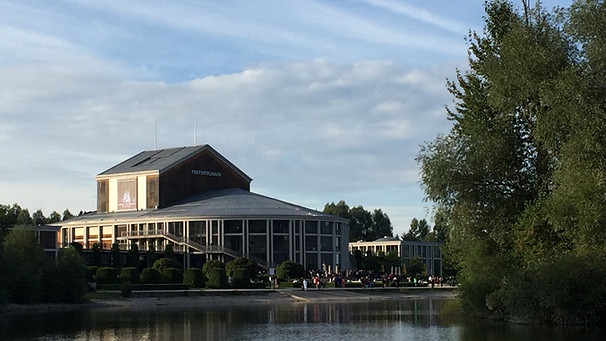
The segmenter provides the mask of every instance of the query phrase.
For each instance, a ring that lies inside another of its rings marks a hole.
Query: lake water
[[[163,340],[349,340],[468,340],[472,341],[483,340],[497,341],[502,340],[604,340],[606,335],[598,329],[569,327],[536,327],[471,320],[448,313],[453,302],[447,299],[422,298],[413,300],[361,303],[296,303],[290,304],[181,308],[161,307],[144,312],[127,310],[123,308],[101,309],[71,312],[0,315],[0,340]]]

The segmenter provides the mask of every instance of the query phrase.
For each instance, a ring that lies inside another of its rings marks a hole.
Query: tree
[[[121,261],[121,252],[119,242],[118,244],[117,242],[112,244],[112,246],[110,250],[112,267],[116,268],[120,268],[122,266]]]
[[[425,241],[430,232],[430,227],[425,219],[421,219],[420,221],[415,218],[413,218],[411,222],[409,232],[407,232],[403,238],[404,240],[417,241]]]
[[[57,261],[57,265],[52,264],[47,266],[46,275],[44,279],[45,291],[45,301],[50,302],[73,303],[79,303],[84,301],[88,289],[86,285],[86,265],[77,250],[72,247],[60,249]]]
[[[139,250],[138,245],[135,241],[131,242],[131,247],[128,252],[127,257],[127,266],[134,267],[138,267],[139,265]]]
[[[39,226],[44,225],[47,223],[47,219],[42,211],[43,210],[37,210],[32,216],[32,218],[34,225]]]
[[[61,216],[58,212],[54,211],[50,214],[50,215],[47,220],[47,223],[55,223],[61,221]]]
[[[393,237],[393,228],[387,214],[380,209],[377,209],[372,212],[366,211],[362,205],[350,208],[343,200],[337,204],[331,203],[325,205],[324,212],[330,214],[344,218],[349,219],[349,241],[373,241],[384,236]]]
[[[278,265],[276,268],[276,276],[281,280],[286,280],[299,279],[305,277],[305,269],[303,265],[287,260]]]
[[[384,237],[393,237],[393,228],[389,218],[387,214],[380,209],[374,209],[372,216],[372,222],[374,237],[375,240]]]
[[[417,159],[421,166],[421,177],[427,199],[433,202],[444,229],[445,251],[460,270],[461,295],[470,311],[485,315],[492,313],[520,320],[545,318],[549,322],[587,321],[583,314],[554,321],[553,311],[575,311],[560,300],[559,306],[543,310],[541,305],[550,300],[547,292],[524,296],[525,302],[514,299],[522,287],[540,285],[533,282],[552,269],[550,261],[556,256],[569,255],[574,261],[603,259],[605,254],[606,228],[606,165],[603,161],[606,153],[606,105],[604,101],[606,66],[605,60],[606,38],[602,29],[606,16],[603,2],[590,0],[575,3],[563,16],[553,16],[537,4],[533,9],[524,1],[524,10],[521,14],[507,0],[486,1],[485,29],[482,36],[474,32],[469,35],[469,71],[458,71],[456,79],[446,84],[454,99],[454,108],[447,108],[447,115],[453,125],[449,133],[423,145]],[[585,302],[588,310],[604,313],[605,309],[601,303],[604,287],[597,286],[589,293],[594,299]],[[559,276],[572,276],[571,271]]]
[[[39,303],[42,298],[42,285],[43,271],[46,259],[43,249],[38,243],[33,229],[22,227],[15,227],[6,237],[4,241],[5,283],[10,302],[25,304]]]
[[[91,251],[91,258],[90,265],[95,266],[102,266],[101,261],[102,256],[101,253],[101,246],[99,243],[95,242],[92,246]]]
[[[164,258],[174,258],[173,244],[166,244],[164,251]]]
[[[67,220],[75,217],[67,208],[63,213],[62,220]]]

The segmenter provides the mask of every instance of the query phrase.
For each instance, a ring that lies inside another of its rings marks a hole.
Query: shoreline
[[[434,289],[426,288],[402,289],[368,288],[366,289],[310,289],[306,291],[299,289],[275,289],[255,290],[237,289],[215,290],[193,290],[169,292],[133,292],[133,297],[127,298],[119,297],[119,293],[114,297],[92,299],[88,302],[80,304],[44,304],[30,305],[10,304],[0,307],[0,316],[9,315],[64,312],[115,309],[132,311],[132,312],[157,310],[157,311],[190,308],[218,309],[229,306],[289,304],[312,303],[355,303],[423,299],[455,299],[457,295],[455,288],[438,288]]]

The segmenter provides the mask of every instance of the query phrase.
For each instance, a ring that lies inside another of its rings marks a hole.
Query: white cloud
[[[0,117],[11,117],[13,137],[0,142],[11,160],[12,170],[0,169],[0,179],[5,179],[17,169],[21,178],[36,178],[45,183],[62,183],[71,194],[90,181],[94,184],[93,176],[131,155],[154,147],[156,121],[158,148],[193,144],[195,120],[198,143],[208,143],[254,178],[253,187],[266,190],[266,195],[283,195],[287,198],[316,197],[314,207],[322,208],[325,202],[342,200],[350,193],[374,192],[379,194],[394,188],[419,187],[404,174],[419,172],[413,160],[419,143],[447,127],[445,118],[427,114],[441,109],[447,100],[445,90],[437,92],[434,87],[399,81],[422,71],[385,63],[339,65],[324,61],[313,62],[252,69],[236,74],[203,78],[181,83],[132,82],[100,77],[94,71],[59,75],[52,70],[38,69],[21,82],[11,82],[9,78],[17,71],[9,68],[0,77],[3,92],[8,91],[10,98],[0,110]],[[94,208],[93,195],[83,194],[88,199],[62,203],[39,183],[45,195],[38,196],[41,202],[51,200],[59,205],[56,209],[88,210]],[[442,82],[442,77],[427,69],[424,82]],[[14,201],[11,193],[3,191],[0,201]],[[417,198],[394,198],[405,206],[407,201],[421,201]],[[72,185],[67,179],[79,179]]]

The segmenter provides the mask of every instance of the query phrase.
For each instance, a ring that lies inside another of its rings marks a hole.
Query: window
[[[282,234],[288,234],[289,232],[289,221],[287,220],[274,220],[273,223],[273,233]]]
[[[321,239],[321,250],[324,251],[332,251],[333,249],[333,237],[331,236],[322,236]]]
[[[249,220],[249,233],[267,233],[266,222],[266,220]]]
[[[242,233],[242,228],[243,224],[242,220],[227,220],[225,221],[224,222],[224,230],[225,234],[238,234]]]
[[[321,223],[321,233],[324,234],[328,234],[332,235],[333,233],[333,223],[331,222],[326,222],[326,221]]]
[[[305,239],[305,250],[308,251],[317,251],[318,249],[317,241],[317,237],[315,236],[306,236]]]
[[[305,221],[305,233],[308,234],[317,234],[318,231],[317,226],[317,222],[315,221]]]

